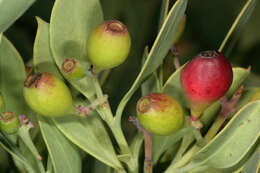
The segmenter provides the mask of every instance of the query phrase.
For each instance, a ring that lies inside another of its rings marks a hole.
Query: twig
[[[136,117],[130,116],[129,119],[129,121],[133,123],[137,128],[138,129],[142,131],[144,135],[144,141],[145,151],[144,168],[144,173],[152,173],[152,134],[150,133],[141,125]]]

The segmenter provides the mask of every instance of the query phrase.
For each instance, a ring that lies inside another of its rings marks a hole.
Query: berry
[[[45,72],[41,73],[36,73],[32,75],[29,75],[24,83],[24,96],[27,103],[30,107],[33,110],[39,114],[44,116],[53,117],[57,117],[67,115],[69,115],[75,112],[75,108],[73,106],[72,101],[72,97],[70,92],[66,85],[59,78],[52,74]]]
[[[64,73],[68,78],[73,79],[79,79],[85,76],[84,70],[83,69],[77,60],[73,58],[68,58],[64,60],[62,64],[62,72],[64,72]]]
[[[233,74],[231,66],[227,59],[220,53],[216,51],[204,51],[199,54],[192,59],[183,69],[181,73],[181,84],[184,91],[190,103],[191,113],[192,117],[199,117],[204,110],[211,104],[217,100],[225,94],[228,90],[232,82]]]
[[[87,49],[88,57],[93,65],[98,68],[101,69],[107,69],[115,67],[119,65],[124,62],[128,55],[130,50],[131,44],[130,36],[128,31],[125,25],[120,22],[116,20],[110,20],[101,24],[94,29],[90,35],[88,39],[87,45]]]
[[[178,102],[176,100],[169,96],[161,93],[154,93],[147,95],[140,98],[137,104],[137,117],[141,125],[152,134],[161,135],[168,135],[176,131],[182,127],[184,120],[184,118],[182,108]]]
[[[0,129],[7,134],[11,134],[16,133],[20,126],[20,122],[18,117],[12,112],[2,112],[0,119]]]

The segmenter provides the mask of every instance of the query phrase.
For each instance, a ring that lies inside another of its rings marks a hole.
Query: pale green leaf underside
[[[43,137],[49,152],[53,165],[54,171],[57,173],[80,173],[81,171],[81,159],[79,154],[77,150],[59,131],[55,126],[51,119],[40,116],[38,116],[39,123],[42,134]]]
[[[3,32],[24,13],[34,2],[36,0],[0,0],[0,33]]]
[[[221,132],[194,157],[192,163],[198,163],[205,164],[211,167],[218,168],[229,168],[233,166],[239,162],[247,153],[253,146],[257,140],[260,134],[260,101],[250,103],[244,107],[238,112],[234,116]]]
[[[25,102],[23,95],[23,87],[24,81],[26,77],[25,73],[25,69],[23,61],[19,54],[12,44],[3,36],[2,39],[0,46],[0,90],[2,94],[5,106],[5,111],[12,111],[17,114],[23,114],[28,115],[29,109]]]

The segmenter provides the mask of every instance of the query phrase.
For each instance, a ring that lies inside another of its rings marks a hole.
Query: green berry
[[[37,73],[28,76],[24,84],[24,96],[27,103],[30,107],[33,110],[39,114],[44,116],[53,117],[57,117],[67,115],[74,113],[74,109],[72,101],[72,97],[70,92],[66,85],[65,86],[64,82],[54,75],[46,72],[42,72],[44,73]]]
[[[0,128],[3,132],[7,134],[11,134],[16,133],[20,126],[20,122],[18,117],[12,112],[2,112],[0,119]]]
[[[120,22],[116,20],[110,20],[101,24],[94,29],[90,35],[88,39],[87,48],[88,57],[93,65],[98,68],[101,69],[107,69],[115,67],[119,65],[124,62],[128,55],[130,50],[131,45],[131,41],[129,33],[125,25]]]
[[[178,102],[176,100],[169,96],[161,93],[154,93],[147,95],[140,98],[137,104],[137,117],[141,125],[152,134],[161,135],[168,135],[175,132],[180,129],[183,125],[184,119],[182,108]]]
[[[62,70],[67,77],[71,79],[79,79],[85,76],[85,74],[83,69],[77,60],[73,58],[69,58],[65,59],[62,65]]]

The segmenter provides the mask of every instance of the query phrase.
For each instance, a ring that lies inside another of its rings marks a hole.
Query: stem
[[[220,99],[221,105],[222,105],[221,110],[215,121],[205,136],[205,140],[207,144],[217,133],[229,115],[235,111],[236,110],[236,106],[241,96],[243,90],[243,86],[242,86],[233,94],[232,98],[228,101],[226,97],[225,96]]]
[[[152,173],[152,134],[147,131],[139,122],[137,118],[135,117],[130,116],[129,119],[129,121],[133,123],[137,128],[143,132],[144,138],[145,153],[144,166],[144,173]]]
[[[110,106],[108,101],[107,101],[99,108],[98,106],[97,111],[101,117],[107,124],[111,130],[116,140],[118,145],[119,145],[121,155],[122,154],[128,155],[131,157],[130,158],[129,162],[126,162],[127,165],[130,170],[130,172],[138,172],[138,169],[136,164],[134,160],[130,149],[123,133],[120,122],[118,123],[113,116]],[[104,97],[103,92],[99,84],[99,82],[96,76],[93,71],[93,69],[90,69],[90,71],[92,75],[94,86],[96,90],[96,93],[98,98],[102,98]]]
[[[102,75],[102,76],[100,80],[100,85],[103,86],[109,75],[111,71],[109,68],[107,71],[106,69]]]
[[[219,130],[221,126],[222,126],[226,119],[226,118],[219,116],[217,118],[209,130],[205,136],[205,140],[207,144],[216,134]]]
[[[42,158],[38,152],[38,151],[35,146],[34,143],[33,143],[29,133],[29,128],[26,128],[28,127],[22,125],[19,129],[18,131],[18,135],[22,140],[24,143],[32,153],[35,158],[37,164],[39,169],[40,173],[45,173],[45,170],[42,162]]]

